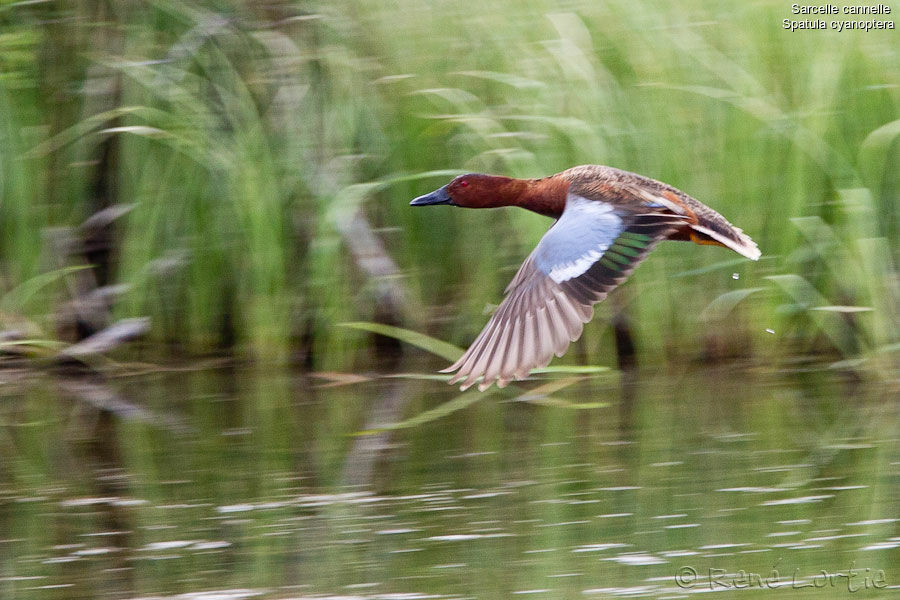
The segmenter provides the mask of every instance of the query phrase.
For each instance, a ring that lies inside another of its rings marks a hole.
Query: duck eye
[[[460,180],[460,187],[466,187],[468,186],[468,182],[466,180],[462,180],[461,182]]]

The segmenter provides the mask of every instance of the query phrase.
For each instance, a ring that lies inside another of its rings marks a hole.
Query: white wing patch
[[[570,194],[567,198],[566,207],[561,217],[542,239],[535,251],[535,265],[555,282],[559,283],[578,277],[590,268],[600,258],[623,230],[622,220],[610,203],[588,200],[580,196]]]
[[[549,277],[557,283],[561,283],[579,276],[589,269],[591,265],[601,258],[608,245],[593,250],[572,262],[554,267],[549,273]]]

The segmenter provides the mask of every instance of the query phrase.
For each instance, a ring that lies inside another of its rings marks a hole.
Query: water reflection
[[[522,392],[497,393],[445,417],[408,428],[356,436],[434,407],[458,394],[440,382],[373,378],[344,386],[318,386],[305,377],[282,372],[210,371],[145,375],[106,382],[22,374],[3,388],[0,478],[0,589],[13,598],[317,598],[680,597],[693,593],[815,587],[822,595],[845,595],[850,587],[899,587],[900,539],[896,408],[878,386],[859,386],[849,398],[833,373],[787,378],[748,369],[634,378],[623,395],[616,376],[589,378],[564,391],[569,401],[604,400],[608,407],[589,410],[509,401]]]

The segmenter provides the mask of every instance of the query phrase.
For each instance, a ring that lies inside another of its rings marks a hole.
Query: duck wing
[[[561,357],[570,343],[581,336],[583,325],[593,317],[593,305],[602,301],[610,291],[622,283],[657,244],[685,224],[686,216],[636,204],[626,208],[601,200],[589,199],[570,192],[562,215],[546,234],[520,268],[506,290],[507,295],[480,334],[459,360],[443,372],[456,372],[449,383],[462,382],[461,389],[466,389],[480,379],[479,389],[484,390],[495,382],[503,388],[511,379],[524,379],[532,368],[547,366],[553,354]]]

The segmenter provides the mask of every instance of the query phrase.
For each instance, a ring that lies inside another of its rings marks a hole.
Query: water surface
[[[678,598],[701,592],[842,598],[855,589],[867,597],[900,587],[900,461],[897,408],[888,386],[861,383],[841,373],[767,373],[748,368],[693,369],[673,374],[641,374],[624,387],[617,373],[587,378],[545,398],[520,400],[537,382],[494,392],[448,415],[401,429],[379,430],[459,397],[459,391],[440,382],[375,377],[363,379],[309,377],[288,372],[217,370],[145,374],[108,380],[5,373],[0,422],[0,598],[72,598],[598,598],[623,597]],[[599,408],[574,409],[581,402],[603,403]]]

